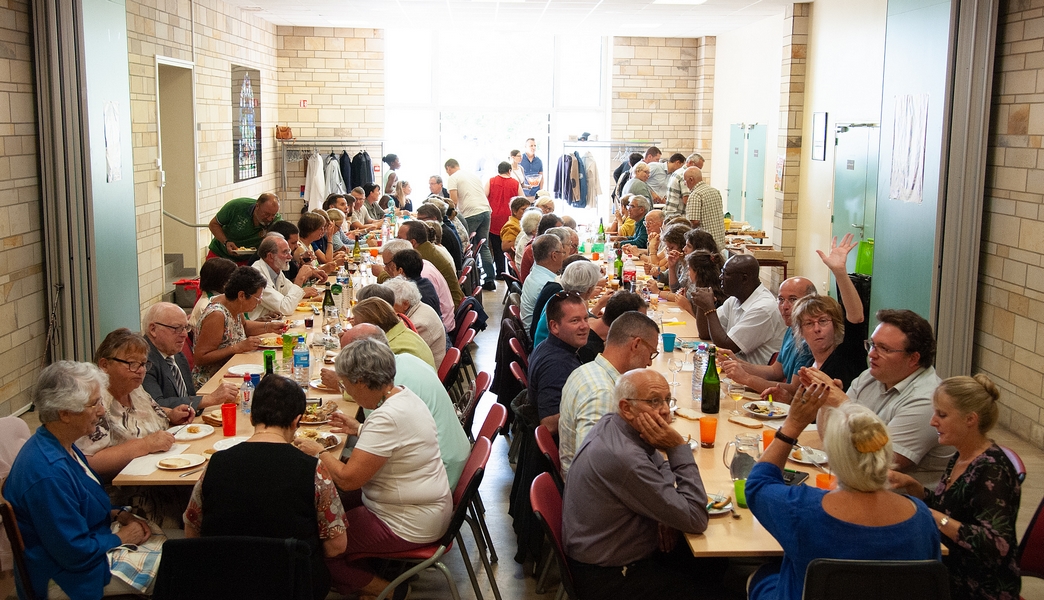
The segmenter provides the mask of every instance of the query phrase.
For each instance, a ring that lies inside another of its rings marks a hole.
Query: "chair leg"
[[[485,552],[485,544],[479,528],[473,518],[466,516],[465,518],[472,530],[473,536],[476,541],[477,549],[481,559],[496,600],[502,600],[498,585],[493,572],[491,564]]]
[[[458,544],[463,560],[476,595],[477,600],[483,600],[483,596],[480,589],[475,572],[467,552],[462,538],[459,531],[458,532],[455,538]]]
[[[443,569],[446,569],[439,561],[443,553],[440,553],[424,561],[417,563],[412,567],[401,574],[389,583],[383,591],[378,595],[376,600],[383,600],[391,595],[398,586],[416,574],[422,572],[431,566],[438,566]],[[455,586],[451,586],[456,600],[460,600],[457,594]]]
[[[474,501],[471,507],[472,516],[478,523],[482,531],[483,537],[489,550],[490,560],[491,563],[497,563],[498,559],[493,542],[484,518],[485,510],[481,500],[480,494],[476,493]]]
[[[548,591],[545,587],[545,581],[549,571],[551,570],[553,555],[553,549],[547,556],[543,563],[543,567],[541,570],[536,587],[536,593],[543,594]]]
[[[460,596],[451,574],[446,566],[441,561],[434,564],[435,568],[436,567],[441,571],[446,579],[454,600],[460,600]],[[467,565],[469,561],[465,561]],[[477,597],[481,600],[481,596]]]
[[[564,585],[560,583],[555,598],[555,600],[562,600],[565,596],[565,590]]]

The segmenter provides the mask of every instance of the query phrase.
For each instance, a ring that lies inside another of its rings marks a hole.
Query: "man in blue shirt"
[[[526,180],[523,184],[523,190],[526,196],[535,197],[538,191],[542,189],[544,178],[543,179],[544,170],[541,159],[535,155],[536,147],[536,143],[534,138],[528,138],[526,141],[526,151],[521,160],[521,164]]]
[[[530,358],[529,373],[529,400],[536,403],[541,424],[557,437],[560,405],[563,386],[571,373],[581,365],[576,351],[586,344],[590,328],[587,319],[587,304],[578,292],[558,292],[548,301],[546,311],[549,333],[548,339],[536,347]]]

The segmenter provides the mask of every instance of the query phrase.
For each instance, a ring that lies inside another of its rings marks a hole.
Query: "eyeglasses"
[[[562,290],[552,296],[553,299],[557,299],[561,300],[570,297],[576,297],[580,298],[581,294],[577,291],[573,290],[573,291]]]
[[[670,405],[676,400],[672,397],[647,399],[635,398],[628,398],[627,400],[635,402],[643,402],[649,405],[653,409],[657,410],[661,408],[665,405]]]
[[[145,371],[151,368],[152,364],[150,361],[138,362],[140,361],[129,361],[122,359],[113,357],[109,359],[123,364],[127,366],[130,371],[135,372],[139,371],[144,367]]]
[[[901,352],[904,353],[909,353],[909,351],[905,349],[892,349],[881,346],[875,343],[872,339],[864,340],[864,346],[867,352],[869,352],[876,349],[879,354],[888,355]]]
[[[802,322],[801,327],[805,329],[810,329],[817,325],[822,328],[824,328],[828,325],[832,323],[832,319],[828,317],[824,317],[816,320],[810,320]]]
[[[648,347],[651,353],[649,360],[651,361],[655,359],[659,354],[659,352],[656,347],[640,337],[635,338],[644,345]]]
[[[176,334],[185,333],[191,330],[191,326],[189,325],[176,326],[155,322],[154,324],[167,328],[171,330]]]
[[[248,300],[254,300],[255,302],[259,302],[263,294],[263,289],[262,291],[255,295],[249,296]]]

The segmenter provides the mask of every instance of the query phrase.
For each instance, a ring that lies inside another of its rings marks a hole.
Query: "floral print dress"
[[[224,321],[223,334],[218,350],[238,343],[246,339],[242,315],[234,316],[225,306],[218,302],[213,302],[204,309],[195,328],[194,339],[198,341],[203,323],[209,315],[215,312],[221,313]],[[202,365],[197,362],[192,371],[193,382],[197,390],[202,387],[209,379],[223,364],[217,363],[206,365]]]
[[[1020,502],[1021,488],[1015,469],[999,447],[995,443],[969,464],[965,472],[947,489],[946,484],[959,456],[955,453],[948,465],[943,478],[934,490],[926,490],[925,501],[929,507],[944,513],[962,524],[956,541],[942,535],[942,540],[949,550],[949,555],[942,558],[950,572],[950,593],[952,599],[983,599],[1018,600],[1021,587],[1020,571],[1016,560],[1017,546],[1015,527]]]

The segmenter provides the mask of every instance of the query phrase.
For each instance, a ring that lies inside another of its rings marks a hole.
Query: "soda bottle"
[[[701,391],[702,407],[702,411],[706,414],[716,414],[719,412],[720,398],[720,381],[715,362],[716,349],[712,344],[707,351],[707,362],[706,371],[703,378]]]
[[[254,391],[254,387],[250,374],[244,374],[243,381],[241,385],[239,396],[240,406],[241,410],[244,415],[249,415],[251,412],[251,407],[252,395]]]

